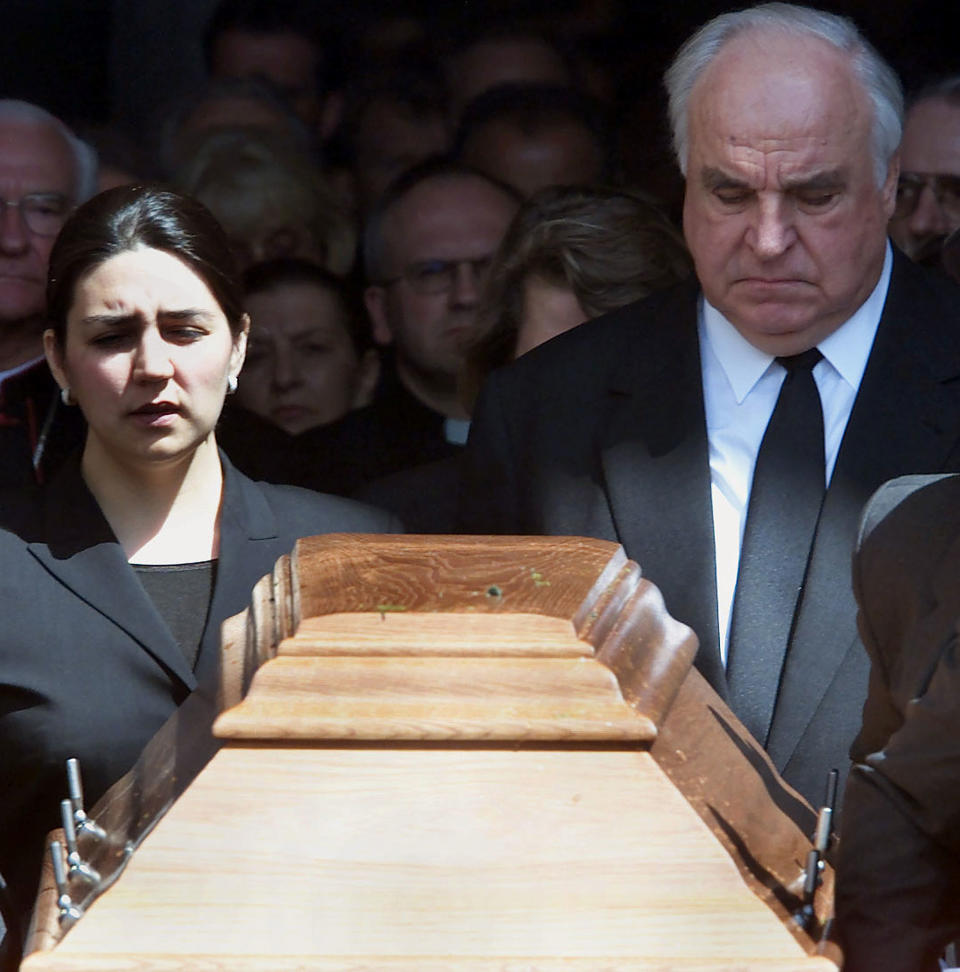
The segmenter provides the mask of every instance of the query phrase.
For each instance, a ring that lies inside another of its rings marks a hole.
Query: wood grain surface
[[[650,741],[690,666],[697,646],[693,633],[668,615],[659,592],[615,544],[581,538],[440,537],[363,537],[326,537],[299,540],[292,558],[280,561],[271,579],[262,581],[254,591],[244,675],[245,697],[220,717],[214,730],[221,739],[352,740]],[[220,694],[234,700],[236,676],[231,673]]]
[[[735,865],[648,754],[623,752],[253,749],[224,748],[143,844],[124,874],[52,953],[36,953],[24,963],[24,970],[109,969],[111,962],[132,962],[130,969],[460,968],[723,969],[831,969],[831,962],[806,957],[796,941],[742,881]],[[148,960],[131,959],[131,943]],[[235,956],[248,956],[249,965],[233,964]]]
[[[115,834],[115,848],[143,841],[119,878],[60,943],[51,882],[41,892],[27,970],[366,970],[754,970],[835,969],[793,921],[809,839],[810,808],[779,779],[760,748],[692,667],[697,638],[669,615],[657,590],[615,544],[581,538],[333,536],[306,539],[253,589],[249,611],[226,623],[216,736],[226,745],[199,771],[217,745],[208,728],[214,713],[194,695],[151,744],[142,761],[94,808]],[[816,904],[820,926],[830,917],[830,869]]]
[[[598,662],[587,658],[365,657],[294,658],[282,656],[269,661],[258,671],[246,700],[218,718],[214,731],[221,740],[264,740],[335,741],[358,740],[551,741],[650,742],[656,735],[656,724],[626,705],[613,672]]]
[[[359,544],[357,536],[331,535],[299,540],[294,551],[291,578],[292,630],[302,619],[342,612],[373,612],[386,611],[532,613],[573,619],[576,627],[581,625],[580,609],[588,611],[628,562],[621,548],[611,543],[575,537],[562,538],[367,536]]]

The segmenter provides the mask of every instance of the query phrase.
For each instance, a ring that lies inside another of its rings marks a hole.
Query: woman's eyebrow
[[[117,313],[103,313],[88,315],[80,319],[79,324],[89,327],[128,325],[136,323],[141,320],[141,315],[136,312],[121,312]],[[160,310],[157,316],[163,319],[177,321],[188,320],[211,320],[214,316],[212,312],[198,308],[187,308],[183,309]]]
[[[89,315],[80,319],[79,323],[84,326],[92,327],[134,323],[139,317],[134,313],[128,313],[124,313],[110,314],[111,313]]]
[[[158,316],[166,319],[181,320],[186,320],[201,319],[206,320],[210,319],[214,316],[211,311],[195,308],[187,308],[185,309],[175,309],[171,310],[163,309],[158,312]]]

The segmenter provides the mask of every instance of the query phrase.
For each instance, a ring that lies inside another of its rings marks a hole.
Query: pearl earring
[[[238,377],[232,374],[228,376],[227,383],[227,395],[233,394],[237,391],[238,385]]]
[[[69,387],[62,387],[60,391],[60,397],[63,404],[68,407],[76,404],[76,403],[71,394]]]

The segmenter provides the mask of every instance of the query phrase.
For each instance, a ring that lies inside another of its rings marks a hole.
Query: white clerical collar
[[[450,417],[446,417],[444,423],[444,432],[445,438],[448,443],[459,445],[465,445],[469,434],[470,422],[468,419],[458,419]]]
[[[853,316],[817,345],[824,357],[852,388],[857,389],[866,366],[879,323],[886,297],[892,270],[892,249],[888,240],[886,247],[883,268],[875,288]],[[767,370],[775,357],[751,345],[730,322],[706,298],[701,298],[700,331],[713,351],[730,384],[738,404],[742,402]]]

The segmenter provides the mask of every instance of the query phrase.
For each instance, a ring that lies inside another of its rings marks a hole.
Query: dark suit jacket
[[[333,471],[347,494],[351,495],[370,483],[403,470],[451,457],[462,452],[462,447],[447,441],[445,431],[446,416],[425,405],[404,386],[392,368],[392,356],[388,355],[383,364],[380,386],[373,402],[369,405],[348,413],[334,424],[301,434],[300,443],[304,448],[297,454],[307,457],[324,448],[335,456]],[[312,460],[307,460],[294,482],[316,489]],[[316,436],[319,448],[314,446]]]
[[[72,755],[80,760],[88,806],[133,765],[145,744],[192,691],[214,696],[217,681],[221,622],[246,607],[252,587],[300,537],[330,532],[385,532],[398,526],[393,517],[348,500],[250,481],[224,460],[225,482],[220,525],[220,549],[215,586],[195,670],[191,668],[133,571],[73,461],[68,462],[47,489],[30,499],[0,499],[0,521],[16,532],[0,531],[0,812],[0,867],[22,912],[32,905],[45,832],[59,824],[59,801],[66,795],[65,760]]]
[[[349,496],[362,491],[367,484],[423,464],[449,459],[462,452],[462,447],[445,440],[445,416],[432,410],[417,399],[395,377],[384,377],[380,395],[372,404],[350,412],[337,421],[292,436],[267,421],[231,403],[224,409],[217,431],[218,442],[237,467],[253,478]],[[401,481],[400,505],[407,506],[405,482]],[[455,508],[456,502],[453,496],[448,505]]]
[[[960,613],[960,477],[905,477],[883,486],[868,506],[854,564],[854,586],[860,608],[860,631],[871,660],[870,686],[861,730],[850,752],[856,763],[849,780],[838,855],[837,916],[849,971],[911,972],[937,968],[937,955],[950,940],[960,935],[960,655],[957,636]]]
[[[450,534],[456,532],[457,520],[458,487],[460,476],[460,460],[463,449],[459,449],[457,454],[401,470],[367,484],[354,494],[354,498],[395,514],[404,525],[407,532],[417,534]]]
[[[722,695],[726,678],[720,661],[708,448],[696,322],[697,288],[684,284],[565,333],[490,376],[475,413],[465,463],[459,526],[469,532],[587,535],[619,541],[663,593],[670,613],[693,627],[702,641],[696,665]],[[824,503],[792,649],[786,658],[767,747],[778,770],[812,802],[821,801],[827,769],[847,766],[847,749],[857,729],[867,681],[867,660],[856,636],[856,608],[849,582],[849,567],[861,506],[882,481],[909,471],[960,470],[960,291],[897,255],[886,306]]]

